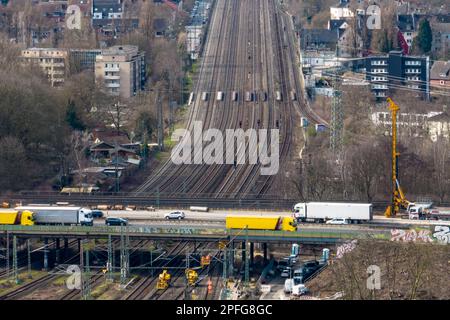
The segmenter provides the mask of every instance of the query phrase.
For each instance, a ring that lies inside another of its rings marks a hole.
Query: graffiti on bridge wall
[[[443,244],[450,244],[450,226],[435,226],[433,234],[430,230],[421,230],[417,231],[413,229],[407,230],[391,229],[391,241],[404,242],[418,242],[431,243],[435,242]]]

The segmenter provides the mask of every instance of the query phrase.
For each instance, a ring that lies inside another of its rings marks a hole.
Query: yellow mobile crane
[[[392,99],[388,98],[389,108],[392,114],[392,194],[391,205],[388,206],[385,211],[385,216],[388,217],[396,216],[401,208],[407,209],[411,202],[406,199],[398,180],[398,158],[400,154],[397,150],[397,115],[400,108]]]

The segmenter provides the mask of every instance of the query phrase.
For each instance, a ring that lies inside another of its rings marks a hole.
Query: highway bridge
[[[390,240],[392,236],[391,229],[362,227],[358,228],[341,226],[316,226],[300,227],[297,232],[258,230],[227,230],[223,227],[217,226],[210,226],[152,225],[138,225],[121,227],[100,226],[96,225],[92,227],[82,226],[0,226],[0,236],[15,235],[24,238],[73,238],[84,239],[91,238],[100,239],[110,237],[118,237],[125,236],[135,239],[158,240],[189,241],[206,241],[210,242],[225,241],[243,241],[247,240],[253,242],[292,243],[292,242],[309,244],[338,243],[356,239]],[[431,236],[434,229],[433,225],[419,228]]]

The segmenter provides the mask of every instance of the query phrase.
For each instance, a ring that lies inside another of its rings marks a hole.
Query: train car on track
[[[278,101],[282,101],[282,96],[280,91],[276,91],[276,100]]]
[[[30,226],[34,225],[34,215],[31,211],[27,211],[7,210],[1,210],[0,213],[0,225],[15,225]]]
[[[233,91],[232,94],[232,101],[237,101],[238,99],[238,93],[235,91]]]
[[[297,100],[297,96],[295,91],[291,91],[291,99],[292,101],[296,101]]]
[[[223,101],[224,99],[224,93],[222,91],[218,91],[220,92],[217,92],[216,100],[219,101]]]
[[[268,96],[266,92],[262,92],[261,96],[261,100],[264,102],[266,102],[268,100]]]
[[[202,101],[207,101],[208,99],[208,93],[207,92],[203,92],[202,95]]]
[[[245,101],[248,102],[252,102],[254,97],[253,93],[251,92],[246,92],[245,97]]]
[[[230,215],[226,217],[226,229],[239,229],[241,230],[247,228],[250,230],[256,230],[289,231],[297,231],[297,223],[293,217],[269,216],[237,216]]]

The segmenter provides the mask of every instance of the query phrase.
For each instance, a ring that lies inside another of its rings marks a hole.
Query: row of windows
[[[383,60],[373,60],[372,62],[371,60],[371,65],[387,65],[387,61]]]
[[[387,73],[387,69],[372,69],[372,73]]]
[[[405,60],[405,65],[410,66],[419,66],[421,65],[421,61],[415,60],[407,60],[406,62]]]
[[[421,73],[420,69],[406,69],[406,71],[404,72],[409,73]]]
[[[372,81],[387,81],[387,77],[381,77],[373,76],[372,79]]]

